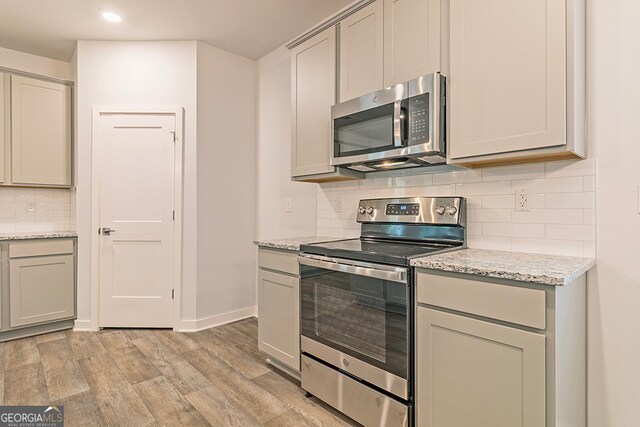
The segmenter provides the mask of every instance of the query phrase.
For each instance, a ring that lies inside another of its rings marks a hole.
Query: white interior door
[[[100,247],[100,327],[172,327],[172,301],[174,254],[174,210],[175,148],[174,137],[176,118],[174,114],[102,114],[100,121],[101,145],[100,224],[102,228]],[[105,228],[111,229],[111,234],[105,234]]]

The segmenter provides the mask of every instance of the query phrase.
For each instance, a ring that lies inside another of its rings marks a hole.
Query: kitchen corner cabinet
[[[446,70],[442,70],[441,57],[442,48],[441,41],[442,28],[441,23],[441,5],[443,0],[384,0],[384,88],[416,78],[422,75],[442,71],[446,77]]]
[[[567,285],[557,287],[425,270],[417,270],[416,356],[416,409],[417,425],[428,427],[443,427],[455,425],[529,427],[582,426],[586,424],[586,284],[584,275]]]
[[[363,175],[352,171],[340,169],[330,165],[331,121],[331,107],[336,102],[336,28],[332,26],[291,49],[291,103],[292,107],[291,174],[294,180],[317,182],[322,182],[352,179]]]
[[[339,24],[339,101],[343,102],[383,88],[383,0],[377,0],[342,20]]]
[[[286,371],[291,371],[295,375],[299,375],[300,369],[300,325],[299,316],[300,280],[297,252],[258,248],[258,311],[259,315],[258,328],[258,349],[270,356],[269,362]]]
[[[11,184],[18,185],[67,187],[71,185],[71,111],[70,88],[66,85],[15,75],[11,77]]]
[[[451,163],[468,166],[585,157],[585,0],[542,0],[538,1],[516,0],[450,0],[449,5],[449,25],[450,65],[447,108],[448,114],[449,159]]]

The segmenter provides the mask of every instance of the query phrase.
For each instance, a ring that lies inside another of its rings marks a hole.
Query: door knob
[[[112,229],[108,227],[104,227],[100,229],[99,228],[99,233],[103,235],[110,235],[110,234],[115,232],[117,230]]]

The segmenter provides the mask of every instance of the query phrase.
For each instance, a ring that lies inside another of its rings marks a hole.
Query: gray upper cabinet
[[[331,126],[330,107],[335,103],[335,72],[336,38],[335,27],[331,27],[296,47],[292,51],[292,176],[296,177],[300,176],[333,172],[334,168],[329,163],[329,142],[331,138]]]
[[[5,96],[5,80],[9,78],[4,74],[0,72],[0,184],[5,183],[5,145],[8,138],[6,132],[8,129],[7,122],[8,110],[5,104],[9,102],[9,98]]]
[[[367,6],[342,20],[339,25],[339,66],[340,70],[339,77],[339,101],[341,102],[358,97],[383,88],[383,0],[377,0]]]
[[[67,187],[71,184],[71,109],[70,88],[66,85],[20,76],[11,76],[11,183],[18,185]]]
[[[584,157],[584,2],[569,0],[450,0],[449,13],[450,43],[450,68],[448,92],[448,118],[449,152],[452,162],[470,166],[530,159],[535,160],[559,158]]]
[[[358,173],[340,169],[330,165],[330,144],[332,140],[331,127],[331,107],[336,102],[336,27],[331,26],[292,49],[291,75],[292,89],[292,142],[292,178],[299,180],[317,182],[331,181],[349,179],[353,176],[360,177]]]
[[[441,41],[441,0],[384,0],[384,88],[416,78],[425,74],[441,71],[441,54],[442,50]]]

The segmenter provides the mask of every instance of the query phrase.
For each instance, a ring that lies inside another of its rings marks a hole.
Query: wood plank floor
[[[358,425],[315,398],[305,398],[299,382],[265,364],[266,357],[257,350],[257,320],[252,318],[238,322],[194,333],[179,333],[167,330],[107,329],[95,333],[66,331],[0,343],[0,403],[7,405],[64,405],[67,426],[294,426],[354,426]]]

